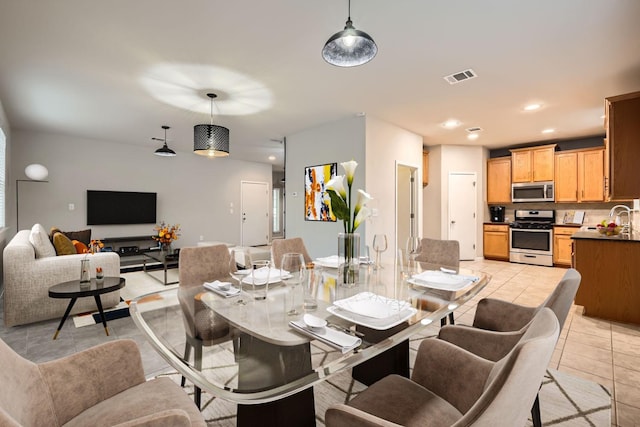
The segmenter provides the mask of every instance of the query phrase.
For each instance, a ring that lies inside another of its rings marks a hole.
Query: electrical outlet
[[[73,203],[69,203],[68,206],[68,210],[71,211],[75,210],[75,204]]]
[[[204,236],[202,235],[200,235],[199,238],[200,241],[204,241]]]

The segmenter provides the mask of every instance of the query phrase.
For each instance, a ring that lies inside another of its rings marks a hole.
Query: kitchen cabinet
[[[511,149],[512,157],[512,182],[516,183],[523,182],[530,182],[553,181],[555,165],[554,158],[556,144],[550,144],[548,145],[516,149]]]
[[[503,260],[508,261],[509,259],[509,226],[506,224],[483,224],[483,255],[485,259]]]
[[[429,152],[427,151],[423,151],[423,160],[422,167],[423,165],[422,178],[422,183],[423,187],[427,186],[428,184],[429,159]]]
[[[487,204],[498,204],[511,203],[511,157],[502,157],[487,160]]]
[[[578,229],[577,227],[554,226],[553,230],[554,234],[553,249],[553,265],[570,267],[572,265],[573,243],[571,237]]]
[[[605,152],[604,148],[575,151],[562,152],[555,155],[555,202],[601,202],[605,200],[604,185],[604,164]]]
[[[635,160],[640,159],[640,91],[628,94],[605,98],[605,125],[607,137],[607,161],[608,172],[607,176],[608,200],[629,200],[640,197],[640,180],[638,176],[638,167]]]

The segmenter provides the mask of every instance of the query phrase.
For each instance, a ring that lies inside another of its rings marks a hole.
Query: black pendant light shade
[[[171,157],[176,156],[176,155],[175,151],[174,151],[168,147],[167,142],[167,134],[166,136],[167,130],[171,128],[170,127],[165,125],[166,126],[161,126],[164,130],[165,135],[163,140],[162,140],[164,143],[162,147],[157,149],[154,153],[155,155],[167,157]],[[152,139],[156,140],[160,140],[157,138],[152,138]]]
[[[378,51],[377,46],[372,38],[365,32],[355,29],[350,18],[350,0],[349,3],[349,16],[343,31],[338,32],[329,38],[322,51],[322,55],[326,62],[341,67],[351,67],[365,64],[375,57]]]
[[[211,100],[211,124],[201,124],[194,126],[194,153],[208,157],[225,157],[229,155],[229,129],[223,126],[213,125],[213,100],[218,95],[211,93],[206,94]]]

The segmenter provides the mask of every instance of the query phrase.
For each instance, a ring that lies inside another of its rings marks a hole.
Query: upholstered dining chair
[[[200,299],[201,285],[205,282],[229,278],[230,256],[228,246],[222,245],[195,247],[186,247],[181,249],[179,261],[179,289],[178,296],[182,311],[186,337],[184,359],[189,360],[191,356],[191,350],[194,349],[194,367],[199,370],[202,368],[202,361],[203,347],[215,345],[232,339],[229,324],[204,305]],[[200,387],[194,386],[194,398],[196,405],[200,408],[201,392]],[[180,385],[185,386],[185,378],[183,375]]]
[[[305,263],[311,263],[312,260],[304,244],[303,238],[276,239],[272,241],[271,250],[272,260],[274,264],[274,268],[280,268],[282,258],[285,253],[299,253],[303,255]]]
[[[40,426],[147,426],[206,426],[204,418],[186,393],[169,378],[163,377],[146,381],[139,350],[134,340],[119,340],[111,341],[53,361],[36,364],[15,353],[4,341],[0,341],[0,425],[33,427]]]
[[[413,258],[417,261],[438,264],[449,267],[457,271],[460,264],[460,249],[459,242],[455,240],[443,240],[427,238],[422,238],[420,245],[420,252]],[[454,325],[454,316],[452,311],[448,316],[450,324]],[[446,323],[446,316],[440,320],[443,327]]]
[[[524,425],[552,355],[559,332],[558,321],[551,310],[545,308],[539,312],[523,334],[512,334],[517,343],[505,357],[496,362],[482,358],[462,348],[440,339],[432,338],[423,340],[420,345],[411,379],[395,375],[390,375],[375,383],[346,404],[332,405],[325,414],[326,425],[330,427],[379,426],[518,426]],[[481,335],[488,331],[466,328]]]
[[[561,332],[580,284],[581,276],[576,269],[568,269],[552,292],[543,303],[536,307],[524,306],[500,300],[488,298],[483,299],[478,302],[473,324],[474,328],[515,336],[525,330],[539,312],[546,308],[552,310],[558,321]],[[500,346],[496,345],[492,337],[496,333],[487,333],[484,340],[469,340],[466,334],[471,328],[461,326],[449,327],[440,330],[439,337],[487,359],[495,361],[500,359],[511,350],[516,341],[512,341],[511,346],[508,345],[508,338],[502,340]],[[531,410],[533,425],[537,427],[542,426],[540,410],[539,396],[537,395]],[[472,336],[477,336],[477,332],[471,332]]]

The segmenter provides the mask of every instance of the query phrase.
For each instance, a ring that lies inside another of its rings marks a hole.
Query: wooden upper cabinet
[[[563,152],[555,155],[555,202],[593,202],[604,201],[604,148]]]
[[[526,148],[514,149],[510,150],[512,154],[512,182],[516,183],[523,182],[530,182],[553,181],[555,165],[554,160],[555,150],[556,144]]]
[[[422,183],[423,187],[427,186],[428,184],[429,159],[429,152],[427,151],[423,151],[423,164],[422,179]]]
[[[511,157],[502,157],[487,160],[487,204],[511,203]]]
[[[637,161],[640,157],[640,91],[628,94],[606,98],[605,103],[605,119],[608,149],[608,159],[604,159],[608,164],[609,180],[608,184],[610,200],[628,200],[640,197],[640,179],[638,178]]]

